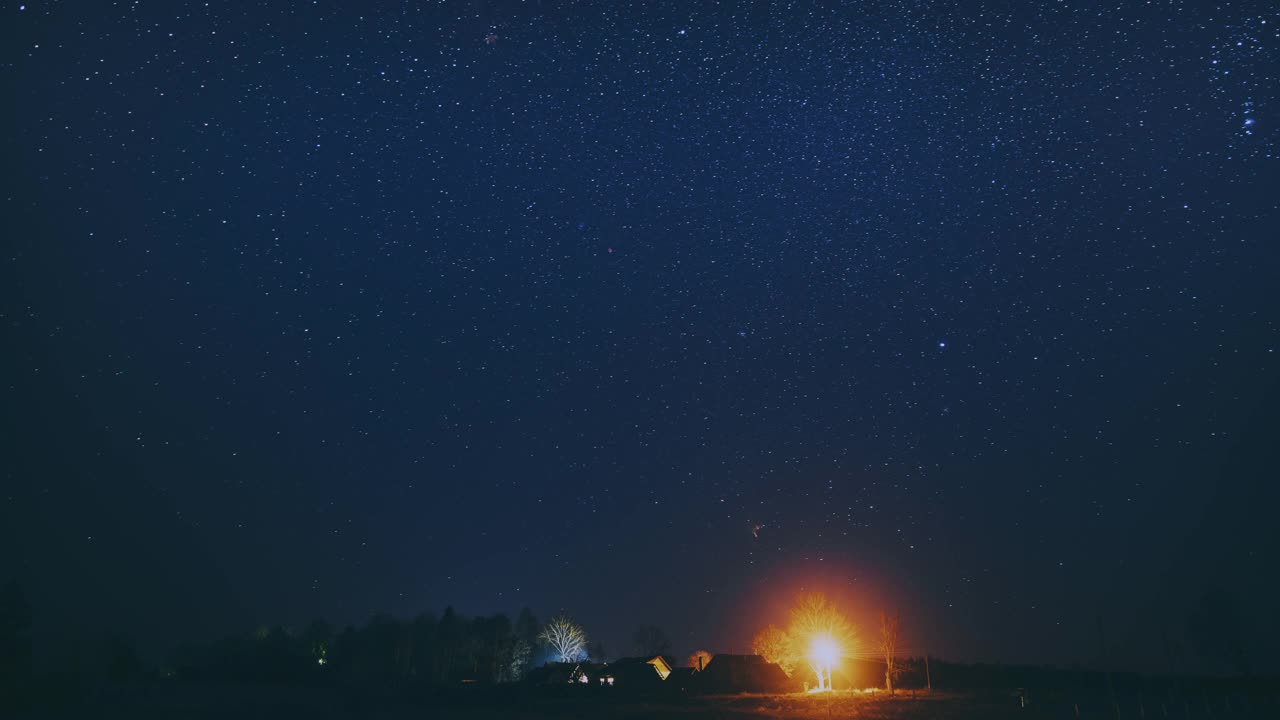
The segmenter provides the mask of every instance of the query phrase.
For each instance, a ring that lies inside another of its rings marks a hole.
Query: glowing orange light
[[[808,658],[818,678],[818,686],[815,691],[831,690],[831,669],[839,660],[842,654],[841,649],[834,639],[830,635],[820,634],[814,636],[810,643]]]
[[[826,667],[832,665],[840,658],[840,651],[834,640],[828,636],[818,636],[813,639],[811,646],[811,657]]]

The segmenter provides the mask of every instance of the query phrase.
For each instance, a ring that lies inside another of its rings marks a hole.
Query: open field
[[[882,693],[840,692],[821,694],[631,697],[616,693],[512,692],[492,692],[488,689],[420,697],[354,695],[335,690],[262,688],[227,686],[154,685],[100,690],[38,706],[34,704],[14,718],[178,718],[196,720],[263,718],[291,718],[325,720],[330,718],[495,720],[499,718],[550,720],[557,718],[665,718],[692,720],[865,718],[871,720],[940,720],[978,718],[1122,719],[1280,718],[1280,703],[1274,691],[1156,697],[1132,695],[1120,696],[1114,705],[1103,695],[1068,697],[1060,695],[1033,696],[1024,708],[1018,695],[1010,692],[902,692],[893,698]]]

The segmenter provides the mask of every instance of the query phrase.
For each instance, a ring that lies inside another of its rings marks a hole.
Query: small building
[[[700,692],[722,694],[749,692],[760,693],[778,693],[791,692],[798,689],[798,683],[787,675],[779,665],[767,661],[759,655],[740,655],[716,654],[702,671],[696,674],[694,684]]]
[[[600,684],[615,686],[631,690],[645,690],[659,688],[672,672],[672,667],[667,659],[661,656],[641,657],[622,658],[606,664],[600,671]]]
[[[688,692],[695,688],[696,679],[699,669],[692,667],[677,667],[672,670],[665,683],[673,688],[671,689],[683,692]]]

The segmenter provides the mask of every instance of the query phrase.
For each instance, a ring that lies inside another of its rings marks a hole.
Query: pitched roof
[[[792,689],[794,683],[778,665],[769,662],[759,655],[743,655],[717,654],[712,658],[703,671],[697,674],[697,682],[703,689],[713,692],[780,692]]]
[[[654,681],[660,682],[665,679],[665,673],[670,673],[670,668],[660,656],[652,657],[636,657],[620,658],[608,664],[604,671],[605,674],[612,674],[621,682],[639,682],[648,683]]]

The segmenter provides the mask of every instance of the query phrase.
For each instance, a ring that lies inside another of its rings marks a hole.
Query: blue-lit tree
[[[563,613],[553,618],[543,629],[537,638],[548,644],[560,662],[571,662],[581,659],[585,654],[585,649],[587,642],[587,637],[583,628]]]

